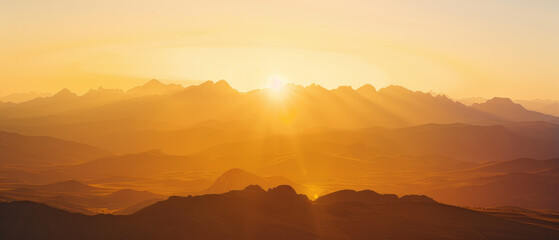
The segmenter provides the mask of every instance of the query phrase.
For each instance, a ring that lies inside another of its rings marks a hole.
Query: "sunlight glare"
[[[271,75],[269,78],[269,82],[267,87],[269,88],[269,91],[272,96],[276,98],[281,97],[284,93],[283,94],[285,82],[283,78],[279,76],[275,75]]]

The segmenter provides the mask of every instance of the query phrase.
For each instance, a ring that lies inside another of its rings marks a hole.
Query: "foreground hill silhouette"
[[[399,198],[394,195],[383,195],[370,191],[357,191],[348,190],[337,192],[324,196],[313,202],[304,195],[297,194],[291,187],[283,185],[266,191],[257,186],[250,186],[243,190],[216,195],[215,194],[192,197],[172,197],[167,200],[159,202],[128,216],[118,216],[106,215],[88,216],[70,213],[32,202],[18,202],[0,203],[0,238],[5,239],[175,239],[181,238],[196,239],[557,239],[559,232],[555,230],[510,220],[456,207],[440,204],[425,196],[406,196]]]
[[[69,211],[91,215],[100,212],[116,214],[128,214],[164,198],[164,196],[145,191],[138,191],[131,189],[125,189],[115,190],[111,188],[95,187],[73,180],[68,180],[59,182],[37,185],[17,183],[3,185],[10,190],[0,190],[0,201],[29,200]],[[301,185],[279,176],[261,176],[239,169],[230,169],[222,174],[208,187],[200,192],[196,189],[208,185],[198,180],[197,188],[191,189],[183,185],[176,186],[176,193],[184,195],[191,194],[195,195],[224,193],[234,190],[241,190],[250,185],[259,185],[267,189],[282,185],[289,185],[294,187],[298,192],[310,194],[314,194]],[[118,186],[119,175],[114,176],[108,177],[96,182],[107,183]],[[143,176],[139,181],[138,185],[145,185],[149,183],[148,178],[153,175],[141,171],[138,176]],[[187,168],[176,165],[168,168],[157,169],[163,172]],[[124,178],[122,184],[129,186],[133,184],[133,180]],[[165,165],[162,161],[173,161],[164,157],[154,161],[161,161],[156,166]],[[145,163],[138,163],[141,168],[152,169]],[[72,168],[70,172],[80,174],[80,169]],[[161,186],[152,187],[152,189],[161,191]],[[89,166],[92,172],[96,172],[95,167]],[[112,166],[105,169],[112,169],[116,167]],[[129,178],[134,176],[127,173]],[[138,158],[137,162],[144,161]]]

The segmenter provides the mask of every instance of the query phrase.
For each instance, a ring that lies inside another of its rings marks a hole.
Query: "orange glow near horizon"
[[[108,239],[376,239],[559,239],[559,36],[559,0],[469,0],[244,0],[226,1],[142,0],[0,1],[0,239],[73,239],[77,238]]]
[[[127,89],[153,78],[187,85],[204,81],[225,79],[236,89],[243,91],[266,87],[269,74],[278,74],[289,80],[284,83],[308,85],[315,83],[330,89],[343,85],[357,87],[369,83],[379,88],[392,84],[415,90],[440,92],[453,97],[487,97],[499,96],[524,99],[557,99],[556,93],[559,89],[558,35],[559,9],[553,1],[530,4],[526,2],[505,3],[491,0],[474,2],[438,1],[427,4],[414,1],[304,1],[267,2],[248,0],[230,2],[216,1],[193,3],[171,0],[161,4],[125,0],[117,3],[110,1],[76,1],[61,3],[47,3],[39,1],[12,1],[0,3],[0,27],[5,34],[0,47],[0,96],[15,92],[55,92],[65,87],[79,93],[98,87]]]

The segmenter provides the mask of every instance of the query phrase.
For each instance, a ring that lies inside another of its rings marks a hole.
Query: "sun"
[[[284,90],[285,80],[281,77],[277,75],[272,75],[268,77],[268,83],[267,88],[269,89],[269,93],[274,97],[282,97],[284,94]]]
[[[268,86],[271,91],[274,92],[281,92],[285,83],[283,79],[279,76],[275,75],[271,75],[270,77],[269,75],[269,82]]]

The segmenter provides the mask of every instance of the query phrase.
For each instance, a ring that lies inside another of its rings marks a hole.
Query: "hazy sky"
[[[41,0],[0,0],[0,95],[33,90],[55,92],[64,86],[80,93],[97,86],[128,88],[152,78],[173,81],[224,79],[240,90],[265,87],[272,78],[306,85],[313,82],[331,88],[341,85],[360,86],[369,82],[378,88],[391,84],[401,85],[410,89],[445,93],[454,97],[483,96],[503,96],[515,98],[559,98],[559,1],[478,0],[460,1],[441,0],[409,1],[381,1],[367,0],[319,1],[285,0],[177,1],[103,0],[92,1],[70,0],[47,1]]]

